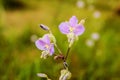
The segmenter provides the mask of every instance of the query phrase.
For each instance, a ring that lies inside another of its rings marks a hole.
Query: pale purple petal
[[[50,46],[50,52],[49,50],[50,54],[51,56],[54,52],[54,45],[52,43]]]
[[[40,39],[36,41],[35,44],[37,48],[41,50],[45,50],[45,45],[46,43]]]
[[[68,34],[69,32],[69,27],[68,22],[64,22],[60,24],[59,27],[60,31],[64,34]]]
[[[75,17],[77,16],[72,16],[69,21],[69,23],[71,27],[75,27],[77,25],[78,21],[79,20]]]
[[[42,39],[45,43],[50,44],[50,39],[48,35],[49,34],[45,34]]]
[[[74,31],[74,34],[77,36],[83,34],[83,33],[85,30],[84,26],[79,24],[78,27],[77,25]]]

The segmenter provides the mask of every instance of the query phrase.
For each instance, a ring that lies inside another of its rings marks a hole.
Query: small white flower
[[[95,11],[93,14],[94,18],[100,18],[101,14],[101,12],[99,11]]]
[[[97,33],[93,33],[92,32],[91,37],[93,40],[98,40],[100,37],[101,36]]]
[[[76,4],[78,8],[83,8],[85,5],[86,4],[82,1],[78,1]]]
[[[38,36],[33,34],[30,38],[31,42],[35,42],[37,40]]]
[[[89,48],[90,47],[94,46],[94,41],[89,39],[87,41],[86,39],[86,44]]]

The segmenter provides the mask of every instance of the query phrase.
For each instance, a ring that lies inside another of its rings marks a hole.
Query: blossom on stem
[[[42,50],[42,53],[41,58],[47,59],[45,58],[48,56],[49,56],[53,55],[54,51],[54,44],[52,43],[51,42],[49,35],[50,34],[45,34],[42,38],[38,39],[35,43],[36,47],[40,50]]]
[[[61,74],[59,78],[59,80],[66,80],[70,79],[72,75],[70,71],[67,69],[63,69],[62,71],[61,69]]]
[[[77,20],[76,16],[72,16],[69,21],[70,22],[62,22],[59,26],[60,31],[64,34],[66,34],[68,38],[68,42],[71,43],[69,45],[70,47],[73,43],[75,39],[77,39],[78,36],[82,34],[83,34],[83,33],[85,30],[84,25],[83,27],[84,20],[81,20],[79,24],[78,22],[78,18]]]

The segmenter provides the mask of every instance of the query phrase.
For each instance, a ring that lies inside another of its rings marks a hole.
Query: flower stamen
[[[46,43],[45,48],[48,49],[49,49],[49,47]]]
[[[70,32],[72,32],[76,29],[72,27],[71,27],[69,28]]]

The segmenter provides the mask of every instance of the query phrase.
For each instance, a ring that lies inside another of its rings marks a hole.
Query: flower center
[[[47,49],[49,49],[49,45],[46,44],[45,47]]]
[[[70,32],[73,32],[75,28],[71,27],[69,28]]]

